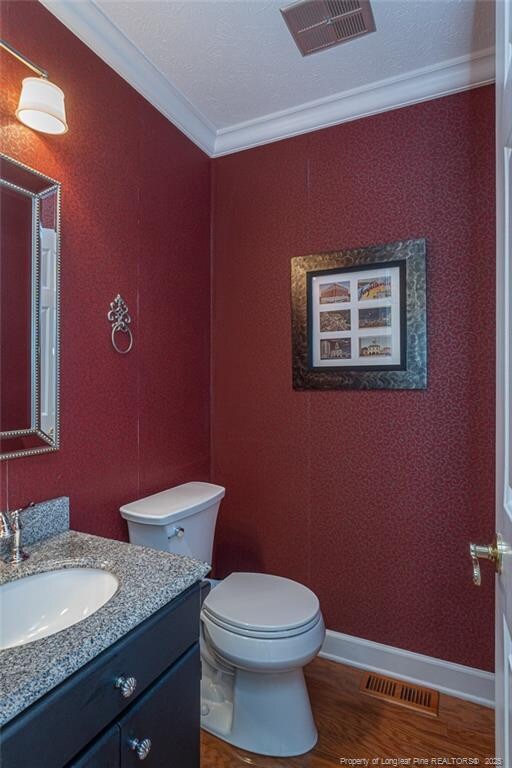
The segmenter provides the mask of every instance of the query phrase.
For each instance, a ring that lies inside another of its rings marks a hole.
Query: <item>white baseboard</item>
[[[478,669],[419,654],[333,631],[327,630],[325,641],[319,655],[330,660],[366,670],[373,671],[417,684],[424,685],[449,695],[490,707],[494,707],[494,674]]]

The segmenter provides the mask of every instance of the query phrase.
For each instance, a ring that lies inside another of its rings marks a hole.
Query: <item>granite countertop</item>
[[[20,646],[0,651],[1,686],[0,711],[0,725],[7,722],[154,613],[187,588],[204,577],[211,567],[207,564],[190,558],[73,531],[66,531],[43,541],[30,548],[30,559],[16,567],[0,565],[0,584],[40,572],[75,567],[103,568],[112,573],[119,580],[119,588],[112,598],[96,612],[79,623],[48,637]]]

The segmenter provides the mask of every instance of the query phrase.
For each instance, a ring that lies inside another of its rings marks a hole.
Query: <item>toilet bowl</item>
[[[309,751],[318,740],[302,668],[318,654],[326,634],[318,599],[309,588],[287,578],[259,573],[232,573],[213,588],[203,601],[201,612],[201,647],[202,669],[201,696],[201,724],[204,729],[240,748],[268,756],[295,756]],[[211,562],[215,525],[220,502],[225,492],[222,487],[206,483],[188,483],[121,507],[121,514],[128,521],[130,542],[191,556]]]
[[[266,574],[248,573],[232,573],[205,598],[201,613],[203,647],[202,712],[202,727],[245,750],[273,756],[289,756],[302,754],[310,750],[317,742],[317,733],[303,676],[302,668],[316,656],[324,640],[325,629],[317,598],[309,589],[291,580]]]

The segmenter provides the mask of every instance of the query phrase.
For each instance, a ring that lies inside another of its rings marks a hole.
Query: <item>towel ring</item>
[[[122,328],[113,326],[112,331],[111,338],[113,347],[118,353],[123,354],[127,354],[132,349],[133,343],[133,336],[130,328],[126,327]],[[116,340],[116,333],[119,332],[128,334],[129,338],[129,342],[126,349],[122,349],[117,345]]]
[[[128,307],[122,298],[119,293],[114,300],[110,304],[110,309],[107,314],[107,318],[112,324],[111,340],[113,348],[120,354],[126,354],[133,348],[133,335],[129,325],[131,322],[131,318],[128,312]],[[116,341],[116,332],[127,334],[129,338],[128,346],[124,349],[120,348]]]

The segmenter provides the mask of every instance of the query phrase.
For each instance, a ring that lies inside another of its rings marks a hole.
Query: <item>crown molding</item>
[[[494,82],[494,49],[489,49],[390,78],[238,124],[218,129],[154,66],[144,54],[103,12],[93,0],[41,0],[42,4],[83,42],[210,157],[217,157],[390,110],[399,108]]]
[[[160,71],[147,58],[142,52],[103,12],[93,0],[81,0],[74,2],[67,0],[41,0],[42,4],[95,53],[210,157],[214,151],[216,129]]]
[[[217,130],[213,156],[217,157],[316,130],[466,90],[494,82],[494,49],[487,49],[474,54],[446,61],[429,67],[416,70],[348,91],[249,121]]]

